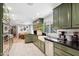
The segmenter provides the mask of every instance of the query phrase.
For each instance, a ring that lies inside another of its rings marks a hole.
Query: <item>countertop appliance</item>
[[[73,32],[73,35],[71,36],[72,42],[71,40],[71,45],[74,46],[78,47],[79,45],[79,38],[78,34],[79,34],[78,32]]]
[[[66,43],[67,41],[66,34],[65,36],[65,31],[62,31],[60,35],[59,33],[59,38],[57,39],[61,42]]]

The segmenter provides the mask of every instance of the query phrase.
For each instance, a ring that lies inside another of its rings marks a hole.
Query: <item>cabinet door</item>
[[[72,27],[79,27],[79,3],[73,3],[72,6]]]
[[[39,48],[40,48],[40,40],[38,38],[36,46]]]
[[[38,44],[36,43],[39,41],[35,40],[37,41],[34,41],[34,43],[37,47]]]
[[[0,55],[3,55],[3,25],[2,21],[3,15],[3,3],[0,3]]]
[[[69,53],[65,52],[68,50],[66,49],[65,48],[66,46],[63,48],[61,44],[55,43],[54,44],[54,55],[57,56],[73,56],[68,52]]]
[[[54,43],[54,48],[57,48],[55,49],[54,50],[54,54],[57,54],[58,53],[58,55],[63,55],[61,54],[65,55],[74,56],[79,56],[79,51],[71,48],[58,43]],[[60,51],[58,52],[55,51],[58,50],[58,49],[62,51],[61,53]]]
[[[57,17],[59,16],[58,13],[59,8],[55,8],[54,10],[53,8],[53,28],[57,29],[59,27],[58,24],[59,26],[58,22],[59,18]]]
[[[43,53],[45,52],[45,46],[44,42],[40,40],[40,48]]]
[[[55,54],[56,57],[56,53],[57,55],[58,56],[71,56],[71,55],[61,50],[62,49],[55,48],[55,52],[54,50]]]
[[[33,36],[29,34],[27,34],[25,38],[26,38],[25,43],[29,43],[33,41]]]
[[[41,42],[38,38],[38,43],[40,49],[41,44],[39,43]]]
[[[59,28],[71,28],[71,4],[67,3],[63,3],[65,4],[61,4],[58,8],[59,8]]]
[[[33,42],[34,42],[38,39],[37,35],[33,35]]]

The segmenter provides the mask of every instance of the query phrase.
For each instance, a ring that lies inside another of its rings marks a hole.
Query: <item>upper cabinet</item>
[[[3,55],[3,25],[2,21],[3,15],[3,3],[0,3],[0,56]]]
[[[65,28],[79,28],[79,3],[71,3],[73,4],[69,3],[64,3],[60,5],[54,9],[53,10],[53,27],[56,28],[54,27],[62,29]]]
[[[67,3],[63,4],[62,4],[57,7],[54,9],[53,10],[53,19],[54,23],[53,21],[53,26],[55,26],[54,29],[55,27],[60,28],[70,28],[71,26],[71,4]]]
[[[59,28],[70,28],[71,26],[71,4],[67,3],[63,4],[62,4],[58,7],[59,9]]]
[[[56,30],[59,26],[58,27],[59,23],[58,25],[59,16],[59,12],[58,14],[59,8],[55,8],[54,10],[53,8],[53,26]]]
[[[39,18],[33,22],[34,28],[34,30],[39,30],[43,31],[43,18]]]
[[[3,16],[3,3],[0,3],[0,20],[2,20]]]
[[[73,3],[72,6],[72,27],[77,27],[78,29],[79,25],[79,3]]]

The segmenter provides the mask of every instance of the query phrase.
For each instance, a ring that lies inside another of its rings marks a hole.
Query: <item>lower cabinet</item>
[[[40,40],[40,49],[44,54],[45,52],[45,43],[44,42]]]
[[[0,3],[0,56],[4,55],[3,54],[3,21],[2,23],[3,15],[3,3]]]
[[[54,55],[57,56],[79,56],[79,51],[71,48],[58,43],[55,43],[54,41]]]
[[[48,39],[49,40],[45,40],[45,54],[48,56],[79,56],[79,50],[74,49],[70,47],[66,46],[63,44],[58,43],[53,41],[51,41]]]
[[[79,56],[79,50],[74,49],[70,47],[64,45],[53,41],[48,40],[50,39],[46,40],[44,41],[46,42],[44,42],[40,40],[36,37],[37,39],[34,40],[36,41],[32,42],[44,53],[45,53],[46,56]]]
[[[32,43],[34,43],[34,45],[36,45],[44,54],[45,52],[45,43],[42,41],[38,39]]]
[[[33,35],[32,40],[33,38],[33,42],[37,41],[38,37],[37,35]]]
[[[70,56],[70,54],[63,51],[60,49],[56,48],[54,49],[55,55],[56,56]]]
[[[45,54],[48,56],[53,56],[54,54],[54,46],[53,42],[46,40],[45,41]]]
[[[37,43],[37,47],[40,48],[40,40],[38,39],[36,43]]]
[[[30,43],[34,41],[32,40],[36,40],[36,35],[32,34],[27,34],[25,37],[25,43]]]

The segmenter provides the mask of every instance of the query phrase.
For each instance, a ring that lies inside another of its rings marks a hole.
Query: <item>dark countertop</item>
[[[55,37],[49,38],[51,37],[45,37],[45,41],[46,40],[57,43],[71,48],[79,51],[79,44],[76,48],[76,45],[72,45],[72,42],[70,41],[65,42],[57,40],[59,39]]]

